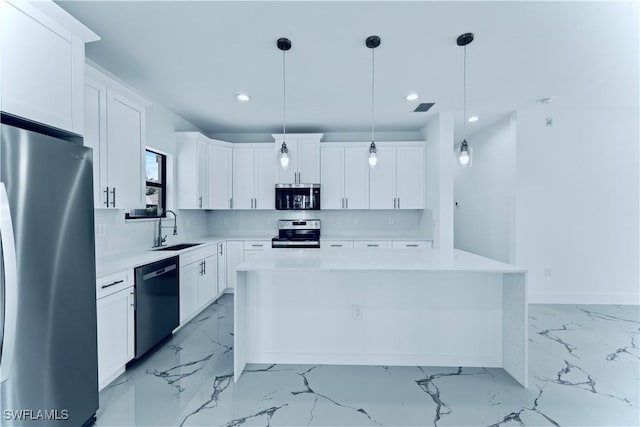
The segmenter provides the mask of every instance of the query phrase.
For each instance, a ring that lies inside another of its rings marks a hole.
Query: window
[[[126,219],[145,218],[151,218],[166,217],[166,155],[161,154],[149,149],[145,150],[145,174],[146,178],[145,185],[145,209],[137,209],[126,214]],[[161,211],[161,215],[157,214]]]

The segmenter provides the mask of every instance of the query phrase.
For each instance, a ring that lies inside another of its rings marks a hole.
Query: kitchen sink
[[[178,244],[170,246],[159,248],[154,250],[161,251],[176,251],[185,249],[200,245],[203,243],[184,243],[182,244]]]

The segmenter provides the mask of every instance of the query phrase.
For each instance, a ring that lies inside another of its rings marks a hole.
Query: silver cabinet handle
[[[397,206],[399,210],[400,208],[400,198],[398,198],[397,201]]]
[[[348,198],[349,197],[345,198],[345,208],[348,209]]]
[[[206,275],[206,260],[203,260],[203,275]]]
[[[394,205],[394,209],[396,209],[396,198],[392,199],[395,201],[393,201]]]
[[[203,262],[202,260],[199,264],[200,269],[199,271],[199,275],[203,275]]]
[[[0,249],[3,265],[2,271],[4,276],[2,281],[4,298],[3,329],[3,333],[0,337],[1,341],[0,368],[0,382],[7,380],[11,375],[11,370],[13,366],[17,329],[18,287],[17,259],[11,212],[5,184],[0,182],[0,237],[1,245]]]
[[[202,208],[202,201],[203,197],[201,195],[199,198],[199,208]]]
[[[379,247],[379,245],[377,244],[367,244],[367,247]]]
[[[124,282],[124,280],[118,280],[106,285],[102,285],[101,288],[101,289],[105,289],[116,285]]]
[[[261,244],[253,244],[250,246],[255,247],[262,247],[265,245]]]
[[[134,310],[137,310],[136,299],[136,295],[134,291],[130,292],[130,294],[131,296],[132,294],[132,303],[130,304],[133,308],[134,306]]]
[[[420,245],[416,244],[407,244],[406,247],[417,247]]]
[[[105,205],[108,209],[109,205],[109,187],[105,187],[104,194],[105,192],[105,199],[106,197]]]
[[[257,202],[257,198],[255,198],[255,209],[257,209],[258,203]]]
[[[332,244],[329,246],[334,247],[343,247],[343,245],[339,244]]]
[[[112,207],[116,208],[116,188],[114,187],[111,192],[112,194],[112,199],[111,204],[112,202]]]
[[[232,206],[232,198],[230,198],[229,201],[229,207],[231,210]]]
[[[223,246],[220,242],[219,247],[219,255],[223,255]]]

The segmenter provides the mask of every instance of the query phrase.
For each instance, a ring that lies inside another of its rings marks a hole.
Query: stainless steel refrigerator
[[[80,137],[2,114],[0,141],[0,336],[0,425],[17,426],[82,426],[93,423],[98,406],[94,222],[92,178],[92,150],[83,146]]]

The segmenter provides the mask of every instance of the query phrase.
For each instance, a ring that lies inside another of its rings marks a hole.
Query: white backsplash
[[[124,221],[124,211],[118,210],[95,210],[96,255],[98,258],[128,251],[150,249],[153,245],[157,232],[158,220],[134,220]],[[207,234],[208,225],[207,212],[183,210],[176,210],[178,221],[178,235],[172,235],[173,217],[169,214],[167,219],[163,219],[163,225],[170,228],[163,228],[163,235],[167,235],[166,243],[170,245],[197,238]]]
[[[406,235],[417,236],[427,239],[433,239],[431,210],[383,211],[355,210],[351,211],[341,210],[301,211],[248,210],[244,211],[213,211],[208,214],[208,228],[209,234],[220,235],[264,235],[269,236],[277,234],[277,219],[305,219],[316,218],[322,220],[321,229],[322,235],[341,236],[354,238],[372,236],[392,237]]]

